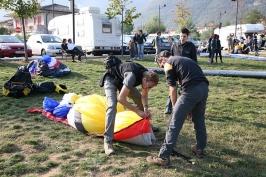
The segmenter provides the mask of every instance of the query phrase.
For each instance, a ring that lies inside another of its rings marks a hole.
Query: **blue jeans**
[[[107,99],[107,104],[106,113],[105,124],[104,141],[107,142],[112,141],[114,138],[114,134],[115,118],[117,110],[117,96],[116,91],[117,93],[117,89],[116,85],[113,84],[113,78],[107,75],[104,81],[105,94]],[[133,87],[130,91],[128,97],[132,99],[138,108],[138,109],[143,110],[144,110],[141,98],[142,97],[141,94],[137,88]]]
[[[189,112],[192,112],[192,115],[194,123],[194,128],[196,132],[196,148],[201,149],[205,149],[207,141],[207,136],[205,122],[205,114],[206,104],[208,96],[208,87],[205,82],[201,82],[201,83],[194,87],[186,91],[181,90],[181,95],[179,96],[175,105],[169,122],[168,129],[165,136],[164,142],[159,152],[159,157],[163,158],[167,158],[169,159],[173,149],[174,149],[178,136],[182,128],[184,122]]]
[[[143,59],[144,57],[144,44],[137,44],[138,55],[139,59]]]

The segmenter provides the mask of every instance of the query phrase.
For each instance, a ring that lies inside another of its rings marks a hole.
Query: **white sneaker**
[[[104,142],[104,146],[105,154],[108,155],[114,154],[116,152],[114,150],[112,141],[108,141],[110,142]]]

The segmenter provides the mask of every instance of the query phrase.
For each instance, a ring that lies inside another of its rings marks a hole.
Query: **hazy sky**
[[[109,7],[110,2],[107,0],[74,0],[76,5],[78,6],[78,8],[89,6],[99,7],[101,9],[101,13],[103,13],[105,12],[107,7]],[[132,1],[134,2],[126,7],[134,6],[138,9],[136,10],[139,11],[147,4],[153,0],[134,0]],[[41,6],[45,5],[49,5],[53,2],[57,4],[68,6],[69,1],[67,0],[44,0],[41,4]],[[1,9],[0,12],[0,21],[2,21],[8,19],[3,17],[6,14],[11,13]]]

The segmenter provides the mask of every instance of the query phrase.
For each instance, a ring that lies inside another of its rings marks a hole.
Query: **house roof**
[[[59,12],[67,12],[71,13],[72,12],[69,8],[68,6],[65,6],[54,3],[54,4],[43,6],[41,6],[39,10],[42,11],[52,11],[54,8],[54,11]],[[75,13],[78,13],[79,11],[79,9],[75,8]]]
[[[72,13],[72,12],[69,8],[68,6],[65,6],[54,3],[54,4],[49,5],[43,6],[42,6],[38,9],[42,12],[47,11],[45,12],[49,11],[53,11],[53,5],[54,5],[54,12],[59,12],[68,13]],[[8,14],[5,14],[4,17],[13,18],[11,17],[12,13]],[[75,13],[78,13],[79,11],[79,9],[75,8]]]

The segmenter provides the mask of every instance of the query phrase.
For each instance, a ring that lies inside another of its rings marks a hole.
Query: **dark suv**
[[[24,44],[21,40],[14,36],[8,35],[0,35],[0,58],[6,57],[10,57],[10,58],[14,57],[18,57],[25,56],[24,45]],[[30,47],[30,46],[27,45],[27,47],[28,57],[32,57],[32,51]]]

